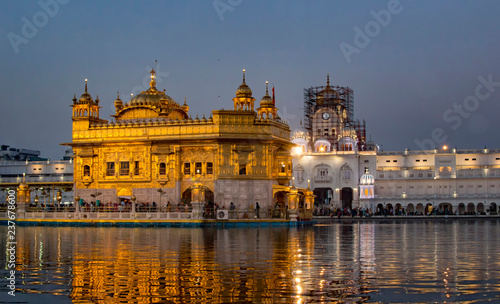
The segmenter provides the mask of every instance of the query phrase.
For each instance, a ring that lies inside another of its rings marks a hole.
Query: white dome
[[[360,180],[360,184],[363,185],[373,185],[374,183],[374,176],[369,173],[368,168],[362,176],[361,176]]]

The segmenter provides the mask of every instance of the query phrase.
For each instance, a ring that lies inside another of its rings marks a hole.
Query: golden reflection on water
[[[500,283],[500,224],[496,221],[462,221],[444,222],[423,221],[413,222],[375,222],[332,223],[306,228],[246,228],[224,229],[155,228],[86,228],[18,227],[17,267],[22,276],[18,288],[26,294],[52,294],[70,297],[74,303],[228,303],[232,302],[253,303],[350,303],[373,302],[396,303],[425,303],[484,300],[499,301]]]

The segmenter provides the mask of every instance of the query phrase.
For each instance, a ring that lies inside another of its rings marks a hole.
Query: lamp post
[[[132,203],[132,213],[135,213],[136,211],[136,203],[135,205],[136,199],[136,197],[133,193],[131,197]]]
[[[166,193],[167,192],[163,191],[160,187],[157,191],[159,192],[160,198],[159,205],[161,208],[162,204],[162,195]]]
[[[60,189],[59,189],[56,194],[56,198],[58,202],[58,208],[60,208],[61,207],[62,193]]]

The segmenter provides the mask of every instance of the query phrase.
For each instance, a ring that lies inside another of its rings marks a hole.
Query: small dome
[[[269,96],[268,91],[268,83],[266,80],[266,92],[265,96],[261,99],[260,103],[260,107],[267,107],[267,108],[275,106],[273,104],[273,100],[271,96]]]
[[[360,184],[363,185],[373,185],[374,183],[374,176],[370,174],[368,169],[366,169],[364,174],[361,176],[360,180]]]
[[[119,107],[123,106],[123,102],[120,98],[119,95],[119,91],[117,97],[117,98],[114,102],[115,107]]]
[[[163,92],[159,91],[153,91],[151,88],[146,91],[144,91],[139,94],[132,97],[130,101],[130,105],[145,104],[149,103],[158,104],[163,100],[163,101],[167,100],[169,102],[173,102],[174,100]]]
[[[292,134],[292,141],[293,139],[302,138],[308,140],[309,140],[309,138],[307,130],[303,127],[302,120],[300,120],[300,123],[299,128],[296,129]]]
[[[85,79],[85,91],[81,96],[79,100],[80,103],[92,103],[93,101],[92,97],[91,96],[88,92],[87,87],[87,79]]]
[[[236,91],[236,97],[248,97],[248,98],[252,97],[252,91],[249,87],[245,82],[245,70],[243,70],[243,81]]]

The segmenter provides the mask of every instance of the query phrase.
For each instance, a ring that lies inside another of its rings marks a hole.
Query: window
[[[364,160],[364,163],[369,163],[369,160]],[[366,166],[365,168],[367,168]]]
[[[387,163],[391,162],[389,161],[391,160],[386,160]]]
[[[500,160],[500,158],[496,158],[496,160]]]
[[[393,160],[393,162],[397,162],[397,160]]]
[[[469,161],[468,157],[467,159],[466,157],[465,161]]]
[[[420,162],[419,158],[418,160],[417,158],[416,162]]]
[[[279,173],[286,173],[286,166],[284,162],[281,162],[279,165]]]
[[[200,162],[196,162],[195,165],[195,174],[201,174],[202,172],[202,163]]]
[[[432,177],[432,173],[427,173],[427,177]]]
[[[332,136],[336,136],[336,129],[334,128],[332,128],[331,133]]]
[[[159,175],[166,175],[166,164],[164,163],[160,163],[159,168]]]
[[[207,162],[206,173],[209,174],[213,174],[213,163],[211,162]]]
[[[120,175],[122,176],[129,175],[129,162],[120,162]]]
[[[190,163],[185,163],[184,166],[184,174],[187,175],[191,174],[190,167]]]
[[[240,164],[239,167],[239,175],[246,175],[246,164]],[[284,169],[284,165],[283,163],[283,167]]]
[[[472,161],[476,161],[476,158],[472,158]]]
[[[114,176],[115,174],[115,163],[113,162],[107,162],[106,176]]]
[[[325,127],[323,135],[328,136],[329,135],[329,131],[327,127],[326,129]]]
[[[86,165],[83,167],[83,175],[86,176],[90,176],[90,166]]]
[[[135,161],[134,164],[134,175],[140,175],[140,163],[139,161]]]
[[[418,173],[418,177],[421,178],[423,178],[423,173]]]
[[[427,162],[427,159],[424,159],[423,162]]]

